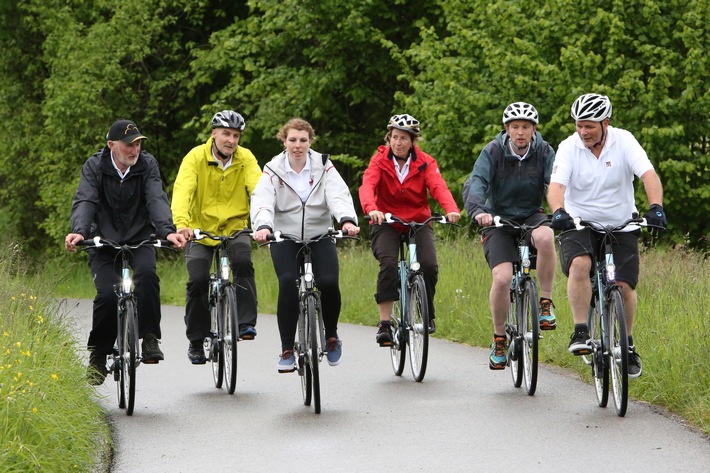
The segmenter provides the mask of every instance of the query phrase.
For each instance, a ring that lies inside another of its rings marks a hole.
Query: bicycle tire
[[[310,369],[312,377],[312,389],[314,410],[317,415],[321,412],[320,383],[319,374],[319,357],[317,324],[318,324],[316,317],[321,314],[317,314],[317,300],[313,294],[309,294],[306,298],[306,342],[306,351],[307,365]]]
[[[402,323],[401,302],[400,300],[394,302],[391,318],[391,326],[393,339],[390,348],[390,355],[393,371],[396,376],[401,376],[404,370],[406,359],[406,344],[405,331],[401,329],[403,327]]]
[[[123,363],[125,348],[125,342],[127,334],[127,328],[125,322],[125,305],[121,304],[117,309],[118,331],[116,343],[113,354],[112,368],[114,372],[114,379],[117,385],[118,405],[119,409],[125,409],[126,405],[126,387],[123,382],[126,378],[125,371],[125,364]]]
[[[224,287],[224,297],[222,307],[223,320],[222,331],[220,338],[223,356],[224,376],[226,386],[228,394],[232,394],[235,392],[237,377],[238,345],[239,331],[237,313],[237,302],[235,289],[231,284]]]
[[[409,304],[407,308],[408,323],[407,328],[408,337],[407,344],[409,348],[410,367],[415,381],[420,382],[423,380],[426,372],[428,357],[428,349],[429,335],[428,331],[429,319],[427,296],[424,281],[421,274],[416,274],[412,281],[410,292]]]
[[[137,319],[134,301],[130,298],[125,301],[125,333],[124,341],[125,343],[122,364],[125,368],[123,374],[125,375],[123,383],[126,394],[126,414],[130,416],[133,412],[135,404],[136,370],[138,355],[138,332]]]
[[[607,297],[607,309],[608,319],[607,342],[609,358],[608,362],[611,379],[611,388],[616,414],[622,418],[626,413],[628,402],[628,342],[623,298],[619,287],[613,287]]]
[[[297,327],[297,339],[294,347],[295,355],[297,358],[297,370],[301,380],[301,385],[303,400],[305,406],[310,406],[312,402],[312,374],[309,366],[306,360],[306,336],[308,328],[307,324],[306,305],[302,298],[298,308],[300,312]]]
[[[524,380],[527,394],[531,396],[535,394],[538,375],[538,356],[539,334],[539,317],[538,294],[537,286],[534,279],[530,278],[525,281],[524,286],[521,323],[522,327],[521,333],[523,368]]]
[[[210,357],[214,384],[217,389],[221,389],[224,377],[224,360],[223,347],[219,336],[222,332],[222,303],[220,298],[218,298],[213,305],[210,306],[210,312],[213,322],[212,326],[217,328],[217,337],[212,336],[212,346],[210,352]]]
[[[510,295],[510,302],[507,320],[506,334],[508,341],[508,364],[510,368],[513,385],[517,388],[521,387],[523,379],[523,372],[524,362],[522,359],[522,344],[520,332],[520,302],[515,290],[511,288]]]
[[[590,355],[591,360],[592,374],[596,396],[599,407],[606,407],[608,402],[609,374],[608,366],[604,359],[603,334],[601,317],[598,309],[599,301],[595,299],[595,304],[590,309],[588,320],[588,326],[592,351]]]

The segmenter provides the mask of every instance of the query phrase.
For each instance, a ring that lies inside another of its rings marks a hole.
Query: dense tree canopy
[[[519,1],[437,0],[343,2],[339,0],[96,0],[22,0],[0,3],[0,115],[5,131],[0,136],[0,224],[39,248],[57,248],[68,227],[68,212],[82,162],[104,142],[109,123],[120,116],[135,119],[149,139],[145,147],[158,157],[168,191],[184,154],[208,135],[210,115],[222,108],[238,109],[248,120],[243,142],[264,163],[280,149],[273,135],[288,118],[299,115],[313,123],[319,137],[313,148],[339,156],[342,172],[356,190],[360,173],[382,138],[389,115],[406,111],[423,121],[423,147],[437,158],[456,197],[482,146],[501,129],[501,112],[509,102],[523,100],[533,103],[541,113],[541,132],[554,147],[575,129],[568,112],[575,97],[590,90],[610,95],[614,106],[613,125],[632,131],[646,149],[663,180],[673,241],[707,244],[709,223],[703,217],[710,209],[709,90],[710,0],[558,0],[534,4]],[[645,205],[642,191],[638,203]]]

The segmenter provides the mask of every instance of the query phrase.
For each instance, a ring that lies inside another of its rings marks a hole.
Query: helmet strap
[[[227,155],[221,152],[214,141],[213,142],[213,149],[219,157],[220,157],[225,160],[230,159],[231,157],[231,155]]]

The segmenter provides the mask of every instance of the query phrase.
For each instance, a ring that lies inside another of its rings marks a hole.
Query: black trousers
[[[300,274],[300,266],[303,260],[301,245],[288,241],[270,245],[272,261],[279,283],[279,291],[277,307],[277,318],[283,351],[293,349],[299,312],[298,285]],[[341,306],[341,294],[339,288],[339,266],[335,242],[328,239],[311,244],[313,269],[316,285],[321,294],[321,300],[326,338],[337,337],[337,327]]]
[[[117,335],[117,296],[114,290],[114,286],[120,283],[121,271],[121,256],[117,252],[107,249],[90,250],[89,264],[97,292],[93,304],[93,322],[88,341],[88,347],[101,355],[111,354]],[[133,270],[134,294],[136,299],[139,324],[139,335],[142,339],[147,334],[154,334],[157,338],[161,338],[160,322],[161,318],[159,277],[156,272],[156,250],[151,247],[144,247],[132,251],[129,262]]]
[[[371,232],[371,248],[374,256],[379,262],[380,269],[378,275],[375,297],[376,303],[399,300],[399,295],[398,291],[400,284],[398,268],[400,242],[401,238],[400,233],[390,225],[379,225],[373,225]],[[417,247],[417,260],[420,264],[424,279],[427,295],[430,319],[435,319],[434,300],[436,286],[438,279],[438,270],[437,257],[432,228],[429,226],[419,229],[415,236]]]
[[[187,339],[191,341],[201,341],[210,334],[210,327],[211,321],[209,312],[208,295],[210,270],[216,247],[207,246],[193,241],[189,243],[186,252],[186,263],[188,274],[188,281],[186,285],[186,311],[185,318]],[[238,238],[229,242],[226,250],[234,277],[234,285],[236,290],[238,323],[255,326],[257,321],[257,296],[253,265],[251,255],[250,236],[243,235]]]

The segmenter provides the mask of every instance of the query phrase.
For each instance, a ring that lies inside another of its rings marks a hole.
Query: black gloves
[[[564,208],[561,207],[554,212],[552,217],[551,226],[553,229],[562,231],[574,229],[575,225],[572,217],[566,212]]]
[[[648,211],[644,214],[650,233],[655,237],[660,236],[667,228],[667,221],[665,213],[662,206],[658,204],[653,204]]]

